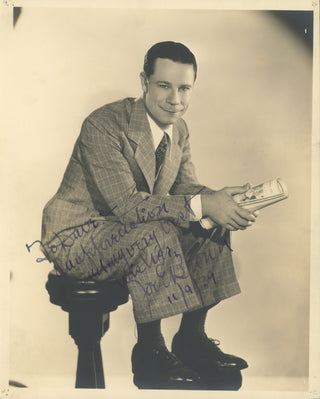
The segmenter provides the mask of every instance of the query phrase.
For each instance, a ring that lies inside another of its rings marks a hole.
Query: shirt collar
[[[147,112],[147,117],[149,122],[152,135],[154,143],[155,149],[157,148],[163,136],[164,132],[154,121],[149,115]],[[167,133],[169,137],[169,141],[173,140],[172,139],[172,137],[173,125],[171,125],[164,131]]]

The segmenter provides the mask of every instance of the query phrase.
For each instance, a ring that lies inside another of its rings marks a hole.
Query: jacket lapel
[[[149,123],[147,119],[145,107],[142,98],[140,98],[134,102],[129,124],[128,137],[129,138],[136,143],[135,158],[142,172],[145,177],[151,194],[152,193],[155,179],[155,153],[153,140]]]

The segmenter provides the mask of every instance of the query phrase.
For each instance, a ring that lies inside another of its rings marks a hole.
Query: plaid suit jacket
[[[173,220],[178,226],[189,227],[190,216],[185,203],[203,188],[198,182],[190,156],[189,133],[185,122],[181,119],[174,124],[170,151],[168,151],[157,180],[155,182],[155,150],[144,104],[142,99],[127,98],[104,106],[89,115],[84,122],[58,192],[46,205],[43,212],[42,241],[44,245],[50,243],[56,233],[85,224],[90,219],[103,219],[107,222],[119,221],[123,223],[137,222],[137,209],[143,210],[143,215],[152,215],[152,220],[167,218]],[[166,212],[161,212],[165,207]]]

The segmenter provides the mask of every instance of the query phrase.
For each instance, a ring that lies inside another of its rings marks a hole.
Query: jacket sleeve
[[[188,129],[186,124],[183,120],[186,137],[183,145],[181,162],[177,177],[174,184],[171,189],[170,192],[171,195],[194,195],[204,193],[212,192],[214,191],[207,187],[200,184],[196,176],[195,169],[194,165],[191,158],[190,142]]]
[[[140,223],[164,219],[172,220],[176,224],[180,226],[188,227],[190,219],[190,195],[174,195],[170,196],[154,195],[138,190],[129,165],[127,160],[123,153],[122,143],[120,138],[121,134],[117,129],[113,129],[103,126],[88,118],[83,125],[78,143],[80,156],[80,160],[86,178],[87,186],[94,204],[99,203],[97,207],[102,214],[112,210],[112,213],[117,216],[122,223]]]

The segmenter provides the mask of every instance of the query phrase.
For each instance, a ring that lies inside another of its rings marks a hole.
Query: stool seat
[[[76,388],[105,388],[105,385],[101,352],[100,343],[102,337],[109,328],[110,312],[115,310],[118,306],[127,302],[129,295],[127,286],[125,280],[87,281],[77,280],[67,275],[59,275],[54,270],[49,273],[46,288],[49,294],[51,303],[58,305],[65,311],[69,313],[69,332],[78,347],[78,357],[76,379]]]
[[[50,296],[50,302],[57,305],[61,306],[63,310],[68,311],[71,306],[78,302],[86,302],[95,301],[95,306],[100,305],[108,312],[115,310],[118,306],[127,302],[128,300],[128,289],[125,280],[109,280],[97,281],[87,280],[89,281],[78,280],[67,275],[58,275],[56,271],[52,270],[48,276],[48,280],[46,284],[46,288]]]

